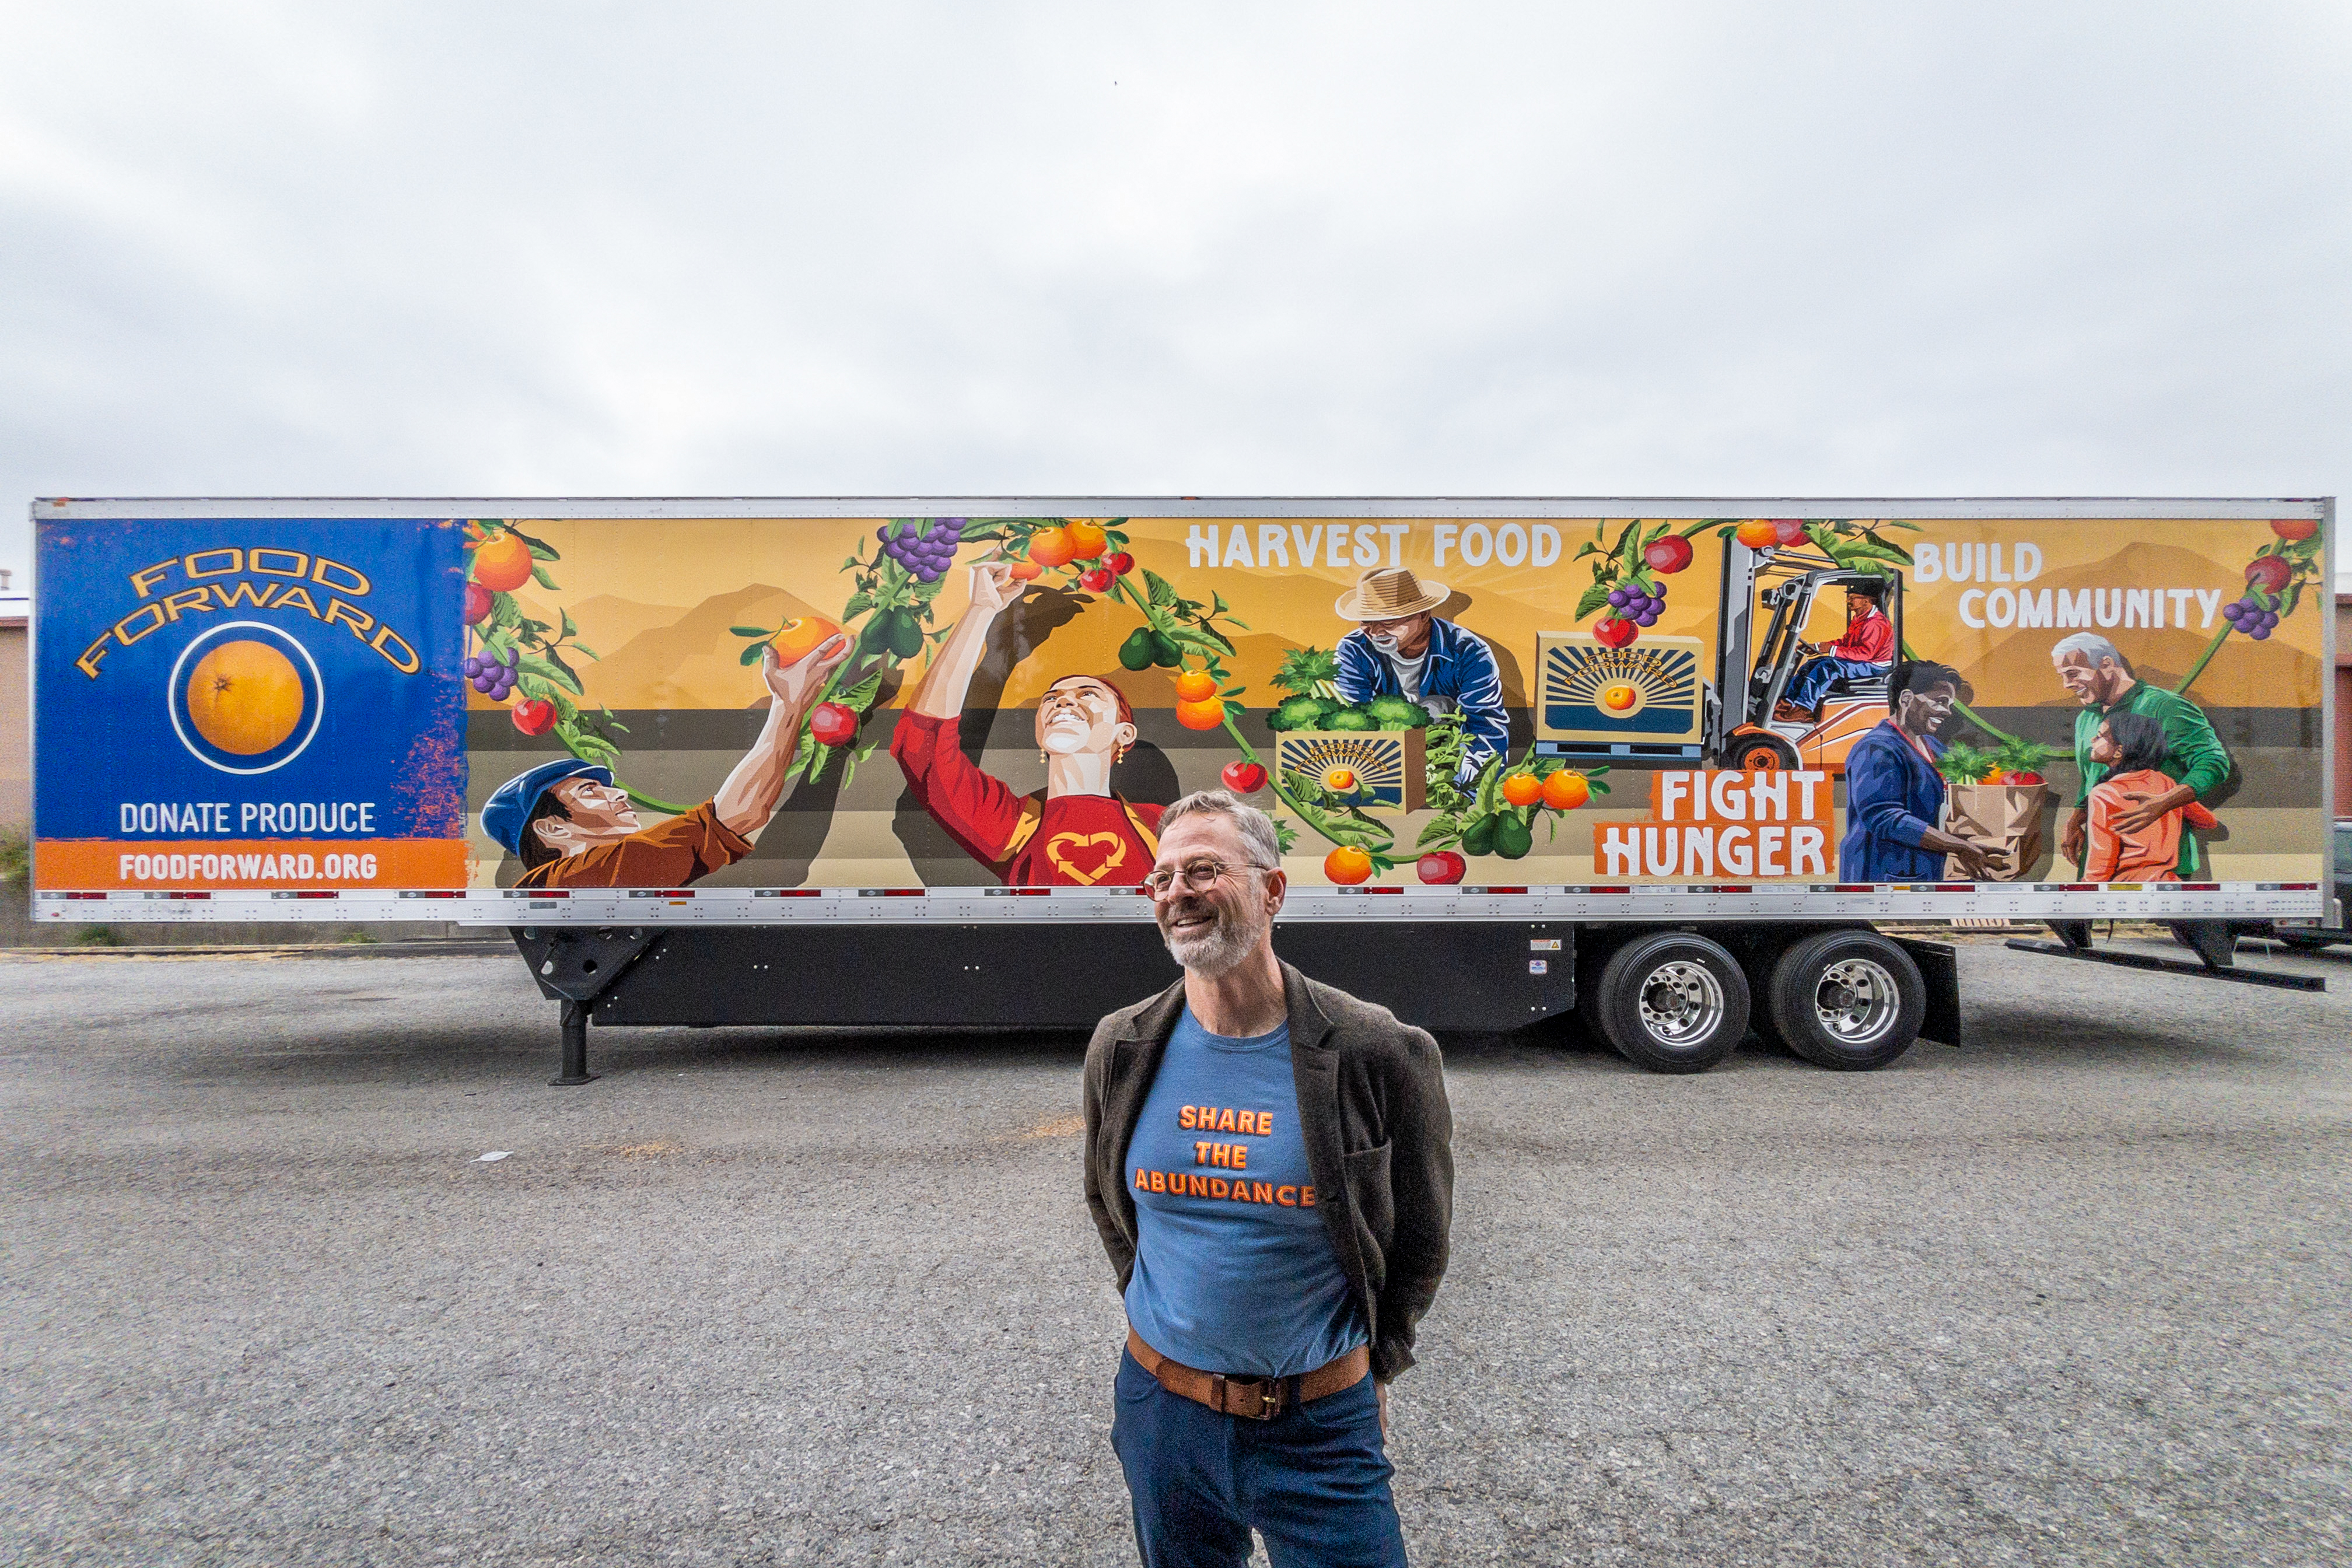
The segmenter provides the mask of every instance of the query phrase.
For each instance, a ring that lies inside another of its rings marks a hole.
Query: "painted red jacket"
[[[1822,649],[1824,656],[1875,664],[1888,664],[1895,658],[1895,639],[1891,624],[1883,612],[1874,607],[1850,625],[1843,637]]]
[[[1108,795],[1016,795],[1005,784],[974,766],[960,746],[960,723],[908,711],[902,713],[890,745],[917,802],[967,851],[1010,886],[1139,886],[1157,857],[1160,805]]]

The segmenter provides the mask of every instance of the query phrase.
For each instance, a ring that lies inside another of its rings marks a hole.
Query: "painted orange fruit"
[[[1218,728],[1224,720],[1224,704],[1222,699],[1213,697],[1202,701],[1179,700],[1175,711],[1179,723],[1191,730],[1207,730]]]
[[[1358,783],[1357,773],[1350,768],[1344,766],[1334,766],[1325,770],[1320,781],[1324,787],[1335,794],[1345,795],[1354,792]]]
[[[1370,857],[1368,852],[1359,847],[1343,845],[1333,849],[1324,859],[1324,872],[1332,883],[1346,886],[1360,884],[1370,879],[1373,868]]]
[[[1075,545],[1069,530],[1063,528],[1041,530],[1032,536],[1027,552],[1030,561],[1044,568],[1058,567],[1065,564],[1075,557]]]
[[[1500,792],[1506,801],[1513,806],[1525,806],[1535,803],[1542,797],[1543,790],[1542,783],[1534,774],[1524,773],[1512,773],[1502,780]]]
[[[1076,521],[1069,524],[1066,531],[1071,543],[1071,560],[1093,560],[1102,555],[1109,543],[1104,529],[1091,522]]]
[[[496,592],[512,591],[531,579],[533,563],[530,547],[513,533],[500,533],[475,550],[471,574],[474,581]]]
[[[1205,671],[1188,671],[1179,675],[1174,682],[1176,693],[1180,700],[1192,702],[1203,702],[1217,695],[1218,689],[1215,678]]]
[[[1572,770],[1562,770],[1547,776],[1542,782],[1541,797],[1545,805],[1555,810],[1570,810],[1580,805],[1590,797],[1590,784],[1584,775]]]
[[[1778,530],[1773,521],[1752,519],[1739,523],[1735,535],[1739,543],[1752,549],[1762,549],[1775,544],[1778,541]]]
[[[1638,694],[1634,687],[1628,683],[1615,682],[1603,687],[1599,693],[1600,705],[1610,711],[1622,713],[1631,710],[1638,699]]]
[[[838,626],[820,616],[804,616],[788,619],[770,639],[780,664],[788,666],[798,662],[842,630]]]
[[[284,743],[302,720],[305,707],[301,679],[292,661],[277,647],[257,640],[242,639],[224,643],[200,658],[189,679],[185,700],[191,721],[200,735],[212,745],[235,756],[255,756]]]
[[[1025,560],[1013,563],[1008,575],[1014,581],[1033,581],[1042,574],[1044,568],[1034,562]]]

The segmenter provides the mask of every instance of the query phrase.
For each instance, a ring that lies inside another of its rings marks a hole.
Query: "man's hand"
[[[1948,851],[1949,857],[1959,864],[1972,881],[1990,880],[1990,857],[1987,848],[1963,837]]]
[[[772,645],[762,649],[761,677],[778,705],[793,710],[804,710],[831,672],[847,658],[853,645],[845,635],[837,634],[789,666],[780,665]]]
[[[1013,563],[1010,562],[984,562],[974,564],[971,573],[971,599],[972,607],[992,616],[1020,598],[1026,592],[1027,584],[1013,577]]]
[[[2084,862],[2087,842],[2087,809],[2078,807],[2072,812],[2062,829],[2060,843],[2063,855],[2076,864],[2078,870]]]
[[[2160,820],[2166,816],[2194,800],[2194,792],[2188,785],[2179,785],[2159,795],[2153,795],[2134,792],[2126,792],[2124,798],[2137,804],[2116,818],[2116,827],[2119,834],[2136,833]]]

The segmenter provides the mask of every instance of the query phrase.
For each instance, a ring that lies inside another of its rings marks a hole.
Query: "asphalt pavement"
[[[0,1349],[8,1424],[0,1466],[0,1561],[49,1563],[1118,1563],[1133,1562],[1123,1486],[1107,1439],[1121,1312],[1078,1195],[1078,1039],[734,1029],[595,1032],[596,1084],[551,1089],[555,1021],[514,958],[64,955],[0,958]],[[2352,952],[2246,960],[2330,976],[2326,996],[2152,977],[1972,945],[1962,951],[1972,1044],[1920,1047],[1884,1073],[1833,1076],[1754,1044],[1707,1076],[1653,1078],[1576,1040],[1462,1039],[1447,1050],[1460,1165],[1454,1264],[1394,1402],[1398,1498],[1416,1562],[1611,1564],[2337,1564],[2352,1558]]]

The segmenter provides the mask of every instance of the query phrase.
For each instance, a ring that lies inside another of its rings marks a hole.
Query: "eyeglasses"
[[[1167,896],[1180,879],[1192,891],[1207,892],[1230,873],[1249,870],[1265,870],[1274,868],[1249,862],[1235,867],[1213,858],[1201,858],[1188,862],[1179,870],[1155,869],[1143,879],[1143,886],[1155,899]]]

